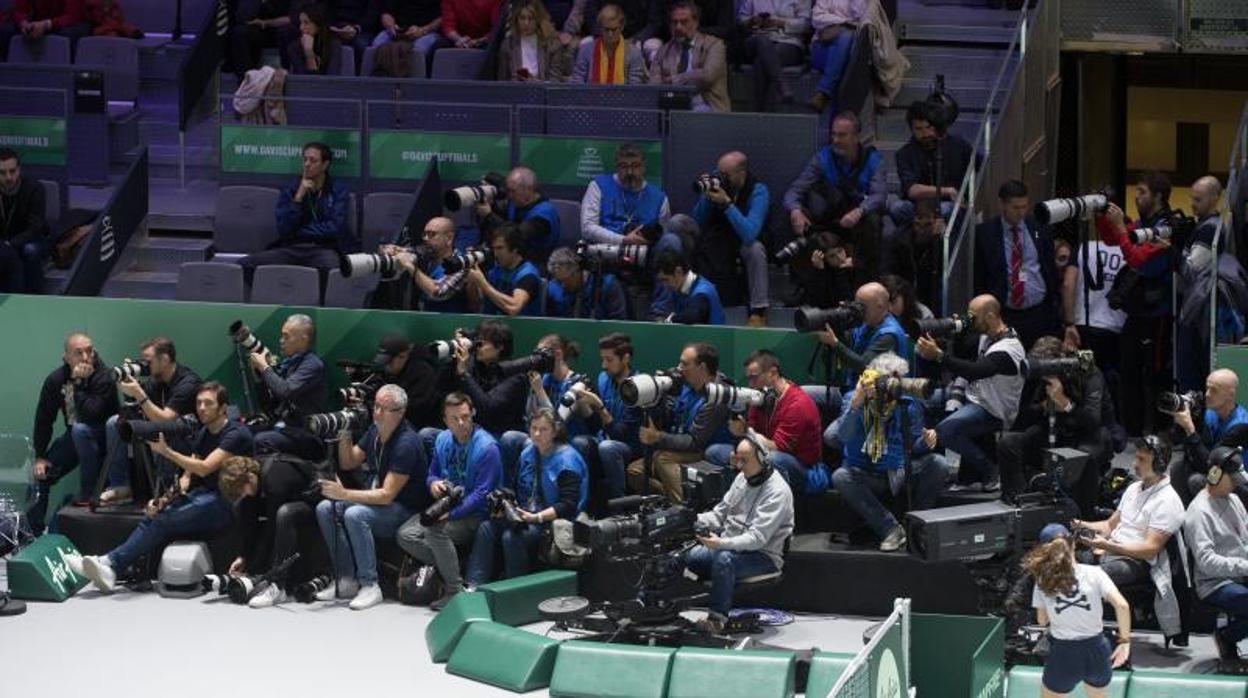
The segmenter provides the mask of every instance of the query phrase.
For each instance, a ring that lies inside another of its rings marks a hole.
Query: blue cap
[[[1071,534],[1068,528],[1062,524],[1058,523],[1050,523],[1043,527],[1040,532],[1038,538],[1040,544],[1045,544],[1059,537],[1069,538]]]

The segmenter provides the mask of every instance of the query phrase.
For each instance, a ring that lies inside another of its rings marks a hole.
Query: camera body
[[[657,405],[664,397],[677,395],[684,384],[683,378],[677,369],[671,369],[664,371],[657,371],[653,374],[636,374],[625,381],[620,388],[620,396],[625,405],[632,407],[648,408]]]
[[[420,514],[420,522],[422,526],[432,526],[453,509],[460,504],[465,494],[465,489],[461,486],[455,485],[450,487],[444,496],[434,502]]]
[[[544,374],[552,371],[555,364],[555,352],[547,347],[537,347],[533,352],[526,356],[499,362],[498,367],[502,376],[507,377],[518,374],[533,372]]]
[[[483,271],[490,269],[495,263],[493,253],[487,249],[470,248],[466,251],[447,258],[442,262],[442,269],[449,274],[454,274],[468,269],[479,268]]]
[[[363,429],[369,422],[369,411],[362,406],[351,406],[335,412],[317,414],[308,416],[306,420],[306,428],[319,438],[326,439],[332,438],[341,431],[350,431],[355,432]]]
[[[490,518],[502,520],[512,525],[519,525],[524,523],[520,511],[515,492],[509,488],[497,488],[486,495],[486,505]]]
[[[143,361],[126,358],[121,365],[111,368],[109,374],[115,384],[126,379],[136,379],[141,376],[150,376],[150,366],[147,362]]]
[[[862,303],[855,301],[847,301],[834,308],[826,309],[807,306],[798,309],[794,315],[794,327],[798,332],[805,333],[822,331],[826,326],[830,326],[835,330],[847,330],[862,324],[865,316],[865,309]]]
[[[679,505],[668,505],[665,499],[659,496],[637,498],[637,511],[588,522],[579,520],[574,523],[573,539],[576,543],[594,550],[622,547],[651,548],[668,546],[691,540],[695,537],[696,513],[689,508]]]
[[[1194,390],[1184,393],[1164,392],[1159,395],[1157,407],[1159,411],[1165,414],[1173,415],[1181,411],[1186,407],[1194,420],[1198,422],[1202,419],[1205,408],[1205,397],[1203,392]]]
[[[692,184],[692,190],[695,194],[704,195],[713,189],[719,189],[728,192],[728,181],[722,177],[719,173],[702,173]]]
[[[973,324],[969,318],[963,318],[957,315],[953,315],[947,318],[921,318],[916,321],[919,332],[938,339],[959,337],[972,330]]]

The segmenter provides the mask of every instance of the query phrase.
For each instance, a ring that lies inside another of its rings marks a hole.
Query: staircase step
[[[980,26],[960,24],[927,24],[898,21],[896,28],[896,34],[899,41],[912,42],[920,41],[927,42],[957,44],[977,44],[1008,45],[1015,35],[1014,26]]]
[[[945,46],[911,45],[903,48],[902,52],[910,62],[911,67],[904,77],[908,80],[918,80],[933,81],[937,74],[944,74],[947,84],[975,81],[993,83],[1007,54],[999,48],[949,47]],[[1017,53],[1010,53],[1007,60],[1012,64],[1017,63]],[[1007,74],[1013,68],[1007,65]]]
[[[182,263],[204,261],[208,258],[208,248],[211,244],[211,240],[180,237],[149,237],[135,249],[135,257],[132,271],[175,271]]]
[[[173,300],[176,296],[177,272],[132,271],[128,270],[113,275],[105,284],[100,294],[102,297],[117,298],[136,298]]]

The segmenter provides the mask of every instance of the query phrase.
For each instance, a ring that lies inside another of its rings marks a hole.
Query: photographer
[[[700,578],[711,580],[709,614],[699,625],[701,629],[717,634],[722,632],[731,610],[733,593],[738,579],[782,570],[785,543],[794,530],[793,493],[783,477],[772,465],[764,448],[748,436],[737,443],[731,464],[738,472],[724,498],[711,510],[698,515],[698,528],[707,531],[698,538],[699,544],[689,550],[685,558],[685,566]]]
[[[1204,408],[1198,428],[1191,410],[1191,401],[1184,400],[1182,408],[1173,415],[1175,430],[1181,433],[1182,457],[1169,466],[1170,481],[1186,506],[1203,486],[1201,482],[1207,469],[1210,451],[1221,445],[1240,446],[1239,437],[1230,434],[1233,427],[1248,428],[1248,409],[1237,403],[1238,375],[1230,369],[1218,369],[1207,376],[1204,397]],[[1248,488],[1240,476],[1237,483],[1239,492],[1248,497]]]
[[[411,517],[399,530],[397,537],[400,547],[411,556],[424,563],[434,565],[445,583],[446,593],[429,605],[432,610],[440,611],[463,586],[456,546],[466,544],[474,539],[477,528],[484,517],[487,495],[497,487],[501,472],[499,449],[492,436],[473,422],[476,413],[471,399],[463,393],[452,393],[443,400],[443,412],[447,429],[437,435],[426,483],[433,500],[440,500],[450,495],[453,488],[462,488],[462,499],[438,520],[427,526],[422,523],[419,515]]]
[[[541,337],[534,352],[544,352],[551,357],[551,369],[547,372],[529,371],[526,375],[529,390],[524,407],[525,422],[541,409],[554,409],[564,395],[575,384],[586,379],[583,375],[574,372],[568,363],[579,356],[579,345],[557,334]],[[515,489],[521,454],[528,444],[528,436],[526,432],[514,429],[504,433],[498,438],[503,465],[502,486]],[[577,428],[564,425],[565,431]]]
[[[435,426],[440,422],[439,412],[441,399],[440,372],[425,346],[414,344],[401,334],[392,333],[382,337],[372,364],[379,369],[382,381],[400,386],[407,394],[405,419],[417,429]]]
[[[48,500],[53,486],[76,466],[80,466],[80,483],[74,502],[86,503],[93,491],[104,456],[106,421],[118,411],[117,394],[107,368],[95,352],[91,338],[84,333],[73,332],[66,336],[63,347],[62,364],[44,379],[36,409],[31,442],[35,457],[32,469],[35,490],[33,503],[26,515],[33,533],[38,536],[44,529]],[[55,416],[60,411],[66,431],[52,442]]]
[[[282,325],[279,345],[283,358],[273,367],[268,352],[248,354],[253,370],[261,381],[262,402],[266,404],[276,422],[271,426],[253,427],[256,450],[261,453],[280,452],[315,461],[324,457],[325,448],[319,439],[303,426],[306,416],[327,412],[327,400],[325,366],[319,356],[314,353],[315,327],[311,318],[303,313],[289,316]]]
[[[573,415],[588,415],[577,419],[585,422],[585,430],[594,436],[577,436],[572,439],[572,444],[589,464],[600,466],[595,476],[604,482],[605,500],[625,496],[626,465],[643,454],[638,436],[641,416],[641,409],[626,405],[620,396],[620,389],[623,383],[634,374],[631,364],[633,349],[630,336],[619,333],[610,333],[599,338],[598,347],[602,370],[597,377],[594,390],[579,392]]]
[[[521,456],[514,502],[520,521],[515,523],[496,511],[477,528],[464,580],[469,586],[476,587],[493,580],[495,555],[501,545],[504,561],[504,578],[518,577],[530,572],[547,524],[557,519],[572,520],[586,509],[588,498],[588,469],[578,452],[567,444],[567,432],[552,408],[541,408],[532,416],[529,426],[530,443]]]
[[[208,535],[229,525],[232,519],[231,505],[218,490],[218,471],[227,460],[235,456],[253,456],[253,438],[247,429],[230,421],[227,416],[228,398],[225,388],[215,381],[202,384],[196,396],[196,413],[201,425],[190,439],[190,455],[171,450],[162,434],[150,445],[153,453],[166,458],[182,471],[174,490],[150,501],[145,508],[146,516],[130,534],[124,543],[103,556],[83,557],[83,572],[101,592],[110,593],[115,587],[117,574],[125,571],[140,558],[155,552],[170,541]]]
[[[848,344],[841,342],[833,328],[829,325],[816,334],[818,341],[831,351],[834,362],[834,368],[842,377],[840,384],[847,389],[854,386],[860,373],[874,358],[890,352],[906,359],[912,355],[910,340],[905,330],[890,311],[890,296],[887,288],[877,282],[870,282],[860,287],[855,294],[855,300],[863,306],[863,323],[851,331]]]
[[[955,200],[973,155],[973,147],[965,139],[948,131],[947,117],[943,106],[928,100],[915,100],[908,109],[906,118],[911,132],[911,139],[897,151],[895,158],[902,196],[889,207],[889,213],[900,231],[908,228],[913,218],[915,202],[924,197],[939,197],[939,215],[947,221],[952,215]]]
[[[479,424],[492,435],[500,436],[510,429],[522,428],[524,421],[525,396],[528,389],[527,377],[522,374],[503,376],[499,369],[499,361],[511,358],[513,349],[513,338],[510,328],[500,321],[486,320],[477,325],[474,342],[457,344],[455,348],[455,371],[462,389],[471,399],[480,412]],[[468,345],[474,350],[469,358]]]
[[[677,397],[665,396],[657,406],[647,411],[644,422],[639,429],[639,441],[647,449],[647,456],[630,462],[625,473],[629,487],[633,493],[662,493],[671,501],[678,504],[684,501],[680,466],[701,460],[708,445],[729,442],[727,405],[710,405],[705,398],[705,386],[717,380],[719,356],[716,346],[701,342],[686,344],[680,356],[679,369],[683,382]]]
[[[517,225],[506,223],[497,229],[490,240],[490,246],[496,263],[485,273],[477,265],[467,271],[467,281],[479,291],[483,299],[482,313],[486,314],[514,316],[541,316],[541,274],[537,267],[524,257],[522,233]]]
[[[1179,267],[1179,314],[1175,329],[1178,338],[1175,357],[1179,390],[1197,390],[1209,369],[1210,326],[1209,313],[1211,286],[1220,286],[1218,321],[1220,326],[1225,323],[1224,315],[1238,314],[1240,318],[1230,321],[1239,324],[1248,311],[1243,269],[1237,269],[1237,273],[1224,273],[1219,270],[1219,256],[1228,245],[1224,240],[1216,250],[1214,244],[1220,219],[1218,208],[1223,186],[1215,176],[1203,176],[1191,186],[1191,201],[1195,227],[1189,234],[1172,241],[1176,247],[1181,245]],[[1223,341],[1239,341],[1240,330],[1218,327],[1215,339]]]
[[[532,170],[526,167],[516,167],[509,172],[505,179],[506,199],[501,215],[498,210],[500,202],[483,201],[476,204],[475,211],[479,224],[482,239],[488,239],[506,223],[512,223],[519,231],[522,241],[522,250],[526,258],[539,264],[544,263],[561,239],[559,212],[547,197],[540,192],[536,175]]]
[[[1024,382],[1023,365],[1025,350],[1015,334],[1002,320],[1000,305],[993,296],[985,294],[972,299],[967,310],[974,332],[979,335],[976,359],[957,358],[942,349],[930,335],[922,336],[916,343],[917,354],[924,359],[935,362],[966,384],[967,404],[960,405],[934,428],[941,447],[954,450],[961,456],[960,481],[970,487],[980,487],[988,493],[1000,489],[1000,476],[997,466],[991,461],[977,442],[979,438],[1010,427],[1017,416]],[[928,444],[933,450],[937,444]]]
[[[1248,542],[1243,533],[1248,529],[1248,513],[1239,497],[1230,496],[1236,487],[1235,481],[1243,476],[1243,458],[1241,449],[1222,446],[1211,451],[1205,485],[1188,507],[1183,528],[1184,538],[1190,547],[1195,565],[1193,570],[1196,593],[1203,602],[1227,613],[1230,619],[1225,626],[1215,631],[1214,636],[1220,660],[1228,662],[1239,661],[1238,643],[1248,636]]]
[[[935,506],[948,474],[948,466],[944,456],[931,452],[937,441],[936,431],[924,428],[922,402],[904,393],[899,398],[881,391],[880,380],[901,379],[909,373],[909,363],[895,354],[887,353],[874,359],[858,379],[856,387],[844,397],[843,418],[839,420],[837,438],[843,446],[842,464],[832,475],[833,486],[881,540],[879,550],[889,553],[906,547],[906,530],[878,499],[887,492],[913,510],[929,509]],[[906,459],[912,462],[908,483],[906,477]],[[908,490],[908,502],[902,494]]]
[[[321,481],[321,493],[325,498],[316,505],[316,518],[327,547],[331,550],[338,582],[336,593],[339,598],[354,597],[349,605],[352,610],[363,610],[381,603],[374,537],[390,538],[414,515],[429,504],[424,484],[428,469],[423,448],[414,428],[404,417],[409,396],[401,387],[389,383],[378,390],[372,409],[373,422],[357,444],[353,444],[348,430],[338,434],[338,467],[347,473],[364,465],[368,489],[346,489],[338,479]],[[318,600],[329,601],[335,598],[335,588],[329,587],[316,594]]]
[[[674,250],[663,250],[657,254],[655,265],[657,283],[650,311],[652,317],[658,322],[694,325],[698,324],[725,325],[725,316],[716,287],[708,280],[692,271],[687,255]]]
[[[705,278],[717,288],[723,301],[731,305],[739,305],[744,297],[748,296],[748,326],[765,327],[769,302],[767,252],[761,239],[765,232],[770,202],[769,189],[749,171],[746,154],[734,150],[719,157],[716,172],[704,176],[698,181],[705,185],[691,213],[699,228],[693,256]],[[736,273],[738,258],[746,271],[745,288]]]
[[[468,269],[448,274],[441,263],[455,254],[455,225],[451,219],[439,216],[429,220],[423,230],[423,238],[431,253],[424,266],[418,266],[415,256],[409,253],[398,254],[399,262],[412,278],[420,292],[420,309],[430,312],[465,313],[479,302],[475,288],[468,286]]]
[[[833,308],[853,298],[859,273],[855,266],[852,245],[835,233],[826,232],[810,233],[808,244],[791,263],[790,276],[798,281],[799,287],[792,301],[797,304],[823,308]]]
[[[571,249],[564,246],[552,252],[546,266],[551,278],[547,285],[546,296],[546,317],[553,317],[604,320],[629,320],[628,303],[624,286],[617,276],[604,270],[601,262],[586,260]]]
[[[582,239],[594,243],[651,245],[660,241],[660,236],[671,215],[668,198],[662,189],[645,181],[645,160],[641,149],[633,143],[624,143],[617,148],[615,156],[615,174],[598,175],[588,185],[581,204]],[[670,247],[680,248],[680,240],[674,236],[662,240]]]

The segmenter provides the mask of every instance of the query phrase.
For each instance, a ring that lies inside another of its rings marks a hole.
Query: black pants
[[[1130,435],[1138,435],[1157,431],[1161,420],[1156,407],[1158,393],[1170,389],[1172,348],[1170,339],[1171,325],[1169,317],[1128,317],[1121,334],[1119,373],[1119,421]]]
[[[314,268],[319,271],[321,296],[323,297],[328,271],[339,267],[341,257],[335,249],[311,243],[297,243],[247,255],[238,261],[243,268],[245,283],[249,289],[252,284],[256,267],[266,265],[290,265]]]
[[[262,28],[253,25],[241,24],[232,28],[229,40],[229,56],[233,70],[241,82],[246,71],[260,67],[262,51],[266,48],[277,48],[283,66],[289,69],[288,60],[284,48],[297,34],[298,28],[291,25],[279,28]]]
[[[754,101],[755,111],[762,112],[767,111],[768,106],[778,101],[783,74],[782,67],[801,64],[804,58],[804,52],[800,46],[777,42],[762,34],[754,34],[746,39],[745,44],[746,57],[754,66]]]
[[[1014,329],[1023,345],[1025,350],[1029,351],[1037,339],[1043,336],[1060,336],[1057,312],[1053,305],[1046,302],[1042,302],[1030,308],[1020,309],[1003,308],[1003,318],[1007,325]]]

